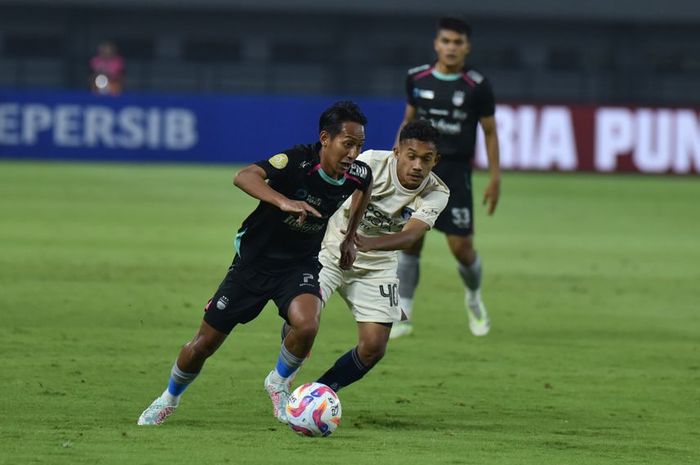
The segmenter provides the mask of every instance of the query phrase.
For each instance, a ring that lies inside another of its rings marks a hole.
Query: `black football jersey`
[[[430,120],[441,134],[438,150],[444,161],[471,161],[474,156],[477,126],[480,118],[495,115],[495,101],[491,86],[487,79],[478,71],[465,69],[459,73],[446,75],[437,71],[433,65],[426,64],[409,70],[406,83],[407,102],[416,108],[418,118]]]
[[[296,217],[266,202],[260,202],[256,209],[245,219],[235,238],[235,247],[242,264],[261,264],[270,263],[284,266],[284,262],[292,266],[298,260],[302,260],[318,255],[329,219],[332,215],[355,190],[365,191],[371,186],[372,174],[370,167],[357,159],[341,179],[333,179],[322,170],[319,157],[320,143],[312,145],[300,145],[254,164],[263,168],[267,174],[269,186],[292,200],[303,200],[316,209],[323,217],[319,218],[309,214],[303,224],[299,225]]]

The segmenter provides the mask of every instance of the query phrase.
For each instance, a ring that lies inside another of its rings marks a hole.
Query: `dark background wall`
[[[265,0],[252,1],[194,0],[109,1],[67,0],[11,2],[0,0],[0,86],[20,88],[86,88],[87,62],[101,39],[114,39],[128,63],[128,90],[139,91],[276,94],[337,94],[400,97],[406,68],[431,61],[434,20],[443,13],[459,13],[474,25],[473,50],[469,62],[491,78],[499,99],[605,103],[692,104],[700,101],[700,2],[670,1],[614,1],[564,2],[547,0],[474,2],[454,1],[383,1],[325,2],[305,0],[293,2]]]

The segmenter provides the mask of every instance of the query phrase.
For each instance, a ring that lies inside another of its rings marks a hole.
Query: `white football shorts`
[[[398,288],[399,281],[396,275],[396,268],[385,270],[342,270],[334,258],[323,249],[319,255],[319,260],[323,266],[320,272],[319,277],[322,298],[325,306],[333,292],[337,291],[346,302],[357,322],[393,323],[401,320],[401,310],[399,305]]]

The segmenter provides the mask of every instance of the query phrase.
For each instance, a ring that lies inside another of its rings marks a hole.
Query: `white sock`
[[[478,288],[474,290],[472,290],[468,288],[466,288],[467,296],[468,300],[472,301],[476,301],[480,299],[480,289]]]
[[[166,389],[161,396],[164,399],[171,405],[176,405],[180,402],[179,401],[180,396],[173,396],[173,395],[169,393],[168,389]]]
[[[282,376],[278,373],[277,369],[273,369],[269,377],[270,382],[274,384],[281,384],[287,381],[288,378],[286,378]]]

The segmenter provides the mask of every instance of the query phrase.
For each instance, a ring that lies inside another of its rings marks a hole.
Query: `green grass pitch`
[[[364,380],[340,392],[344,417],[338,432],[326,439],[302,438],[275,422],[261,382],[277,358],[280,320],[271,306],[253,323],[237,328],[186,393],[177,412],[162,427],[136,427],[138,414],[165,388],[169,370],[181,345],[191,338],[200,321],[202,307],[221,280],[231,259],[233,234],[255,202],[230,185],[234,167],[2,162],[0,166],[0,464],[418,464],[698,464],[700,459],[700,184],[697,178],[528,174],[504,174],[501,204],[494,218],[477,209],[477,243],[486,269],[483,295],[492,315],[492,333],[479,339],[469,335],[459,279],[442,234],[429,233],[416,303],[415,335],[390,343],[386,358]],[[296,381],[312,381],[356,341],[355,324],[339,298],[334,298],[325,312],[312,357]],[[476,175],[477,192],[482,193],[486,178]]]

